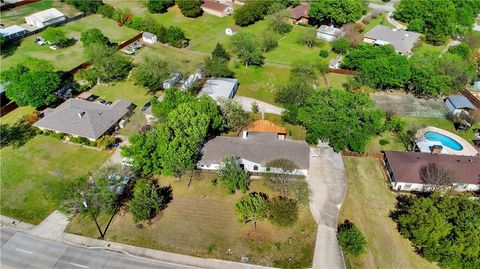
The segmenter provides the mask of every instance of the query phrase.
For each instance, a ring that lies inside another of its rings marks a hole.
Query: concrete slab
[[[69,222],[69,220],[64,214],[57,210],[56,210],[47,217],[47,218],[34,228],[29,231],[30,234],[36,236],[40,237],[54,240],[59,241],[63,241],[63,233],[65,229]]]

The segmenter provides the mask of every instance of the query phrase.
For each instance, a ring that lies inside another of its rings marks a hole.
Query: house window
[[[254,171],[258,171],[258,166],[256,165],[254,165],[253,169]]]

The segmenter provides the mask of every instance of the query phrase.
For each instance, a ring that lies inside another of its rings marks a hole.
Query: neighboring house
[[[6,41],[10,40],[17,37],[20,37],[28,33],[29,31],[17,25],[13,25],[5,28],[1,28],[0,30],[0,34],[4,37]]]
[[[303,4],[295,7],[290,10],[290,16],[288,20],[292,23],[297,23],[308,24],[308,20],[309,16],[308,15],[309,5],[307,4]]]
[[[245,0],[218,0],[218,2],[225,4],[232,4],[243,5],[245,4]]]
[[[45,27],[52,24],[66,20],[67,18],[65,15],[55,8],[51,8],[49,9],[35,13],[29,16],[25,17],[26,23],[33,26],[40,28]]]
[[[156,43],[157,41],[157,36],[155,34],[148,32],[143,32],[142,35],[142,39],[145,43],[152,44]]]
[[[457,115],[463,112],[469,113],[471,111],[475,110],[475,106],[465,97],[461,95],[457,95],[453,96],[450,96],[446,98],[445,103],[448,109],[453,115]]]
[[[181,81],[182,77],[183,76],[179,73],[171,73],[168,78],[165,81],[164,80],[162,85],[164,89],[168,89],[173,87]]]
[[[267,167],[267,163],[276,159],[288,159],[294,162],[300,168],[292,172],[296,174],[308,176],[310,150],[308,144],[303,141],[296,141],[279,139],[279,134],[275,132],[258,131],[251,130],[244,131],[241,137],[234,137],[218,136],[206,143],[202,150],[202,158],[197,164],[197,169],[208,170],[216,170],[220,169],[223,161],[227,156],[233,156],[237,157],[239,162],[245,170],[259,173],[280,171],[274,167]]]
[[[378,45],[389,45],[393,46],[397,53],[404,55],[410,56],[413,48],[420,39],[421,34],[409,31],[401,30],[381,25],[377,25],[372,29],[364,35],[363,41],[371,44]]]
[[[332,58],[329,62],[329,68],[338,69],[340,69],[343,59],[343,55],[338,55],[334,58]]]
[[[227,16],[232,14],[234,10],[233,6],[225,4],[218,2],[206,0],[206,2],[205,0],[201,6],[201,7],[203,11],[212,15],[213,15],[221,17]]]
[[[192,88],[198,80],[202,79],[202,74],[203,74],[202,70],[198,68],[195,72],[194,74],[190,75],[182,85],[180,88],[182,90],[186,91],[192,89]]]
[[[344,33],[343,29],[334,27],[334,26],[321,25],[317,30],[316,38],[321,39],[326,41],[331,42],[332,42],[338,39],[339,38],[343,37]]]
[[[432,190],[432,186],[424,182],[420,172],[422,167],[431,163],[436,163],[440,168],[451,170],[453,178],[453,189],[460,191],[475,191],[480,190],[480,156],[463,156],[415,152],[385,151],[385,159],[386,169],[390,177],[393,190],[412,191],[428,191]]]
[[[43,111],[43,117],[33,125],[43,130],[49,130],[60,133],[65,133],[77,137],[84,137],[92,141],[96,140],[106,133],[115,128],[119,122],[130,114],[131,110],[131,103],[125,100],[119,100],[108,105],[94,102],[90,102],[73,98],[70,98],[55,109],[48,108]]]
[[[199,97],[202,95],[207,95],[211,97],[216,101],[220,98],[233,98],[235,95],[238,88],[238,80],[234,79],[226,78],[217,78],[213,79],[208,79],[204,85],[198,96]]]

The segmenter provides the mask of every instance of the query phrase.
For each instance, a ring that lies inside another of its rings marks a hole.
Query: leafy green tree
[[[211,54],[212,56],[212,58],[221,58],[226,60],[227,62],[230,61],[230,56],[229,54],[221,44],[217,42],[217,43],[214,49]]]
[[[82,12],[89,13],[96,13],[98,10],[103,4],[102,0],[65,0],[66,3],[74,6],[79,10]]]
[[[262,220],[266,217],[267,213],[267,207],[268,203],[266,195],[262,193],[252,193],[245,195],[239,199],[235,205],[235,211],[239,216],[239,222],[245,223],[252,222],[254,231],[256,228],[256,222]]]
[[[480,229],[478,229],[478,224],[480,220],[480,202],[461,195],[451,193],[441,194],[435,192],[426,197],[418,196],[407,196],[403,195],[398,197],[395,211],[391,215],[393,219],[397,224],[398,230],[405,238],[409,239],[418,251],[421,256],[425,257],[428,261],[435,262],[442,268],[478,268],[480,265],[480,251],[478,247],[480,244]]]
[[[301,44],[307,45],[310,48],[312,48],[321,44],[321,42],[316,36],[316,30],[313,28],[307,28],[300,34],[297,40],[298,43]]]
[[[270,51],[278,46],[278,40],[279,38],[277,34],[273,32],[269,31],[264,31],[262,35],[262,50],[263,52],[267,52]]]
[[[275,32],[279,34],[283,34],[287,33],[291,31],[293,27],[292,24],[287,21],[287,20],[290,15],[288,10],[284,9],[276,12],[269,16],[269,27]]]
[[[417,53],[412,56],[409,61],[410,62],[411,76],[408,86],[409,89],[416,94],[422,96],[434,96],[448,94],[452,91],[450,87],[452,83],[452,78],[446,75],[440,74],[438,68],[441,60],[436,52],[425,52],[423,53]]]
[[[236,24],[240,26],[247,26],[254,23],[259,20],[263,19],[267,13],[268,9],[272,2],[270,1],[247,1],[244,5],[237,9],[235,11],[233,15]]]
[[[217,57],[206,57],[204,60],[204,68],[203,70],[206,77],[217,77],[230,78],[234,77],[234,72],[229,69],[228,65],[228,61],[223,58]]]
[[[256,65],[261,66],[264,62],[264,57],[261,52],[260,47],[257,41],[257,37],[251,33],[247,32],[238,32],[236,35],[232,36],[231,41],[232,46],[234,50],[247,68],[250,65]]]
[[[42,32],[42,36],[48,43],[53,45],[57,45],[61,47],[66,45],[69,41],[69,39],[66,35],[60,28],[54,27],[48,27],[47,29]]]
[[[132,20],[134,18],[133,14],[129,8],[118,8],[114,10],[113,19],[119,23],[122,24],[129,24]]]
[[[457,91],[461,90],[468,83],[476,76],[476,71],[474,67],[469,60],[462,59],[461,56],[449,53],[445,53],[440,59],[440,64],[438,68],[440,74],[448,76],[452,79],[452,83],[450,86]]]
[[[80,41],[81,41],[83,46],[86,47],[92,44],[100,44],[107,45],[107,46],[111,45],[109,39],[105,36],[103,34],[98,28],[92,28],[86,30],[81,33]]]
[[[218,102],[221,113],[225,121],[225,126],[224,124],[225,129],[233,131],[239,131],[250,123],[251,119],[250,114],[244,110],[241,104],[234,100],[229,98],[219,98]]]
[[[155,99],[153,100],[152,105],[152,111],[155,116],[161,118],[166,118],[169,113],[173,110],[177,108],[180,104],[185,103],[193,102],[195,100],[193,96],[188,92],[180,90],[176,88],[170,88],[165,90],[164,97],[163,101],[159,102]]]
[[[138,65],[133,71],[132,75],[136,83],[146,88],[151,92],[155,92],[163,88],[163,81],[168,78],[168,77],[172,71],[172,66],[170,62],[164,59],[157,56],[150,55],[143,58],[142,60]]]
[[[201,6],[202,2],[201,0],[175,0],[175,2],[178,6],[184,16],[192,18],[200,16],[202,12]]]
[[[277,197],[268,203],[267,210],[267,217],[273,224],[286,227],[291,226],[297,221],[298,217],[298,207],[296,201],[287,198],[281,197]]]
[[[2,83],[4,83],[6,90],[6,94],[8,98],[16,102],[20,106],[24,106],[29,105],[35,107],[39,107],[50,103],[56,100],[55,90],[57,90],[61,83],[60,76],[54,70],[52,65],[47,61],[39,59],[28,58],[23,62],[19,63],[11,67],[3,72],[1,77]]]
[[[175,1],[173,0],[147,0],[146,4],[147,6],[148,11],[151,13],[163,13],[167,11],[167,9],[175,4]]]
[[[460,43],[460,44],[450,47],[448,50],[449,53],[457,55],[463,58],[464,59],[468,60],[470,59],[472,55],[472,51],[470,47],[465,43]]]
[[[161,208],[164,201],[163,197],[160,194],[160,189],[158,185],[154,183],[148,181],[144,179],[139,179],[135,184],[133,191],[133,195],[132,199],[130,203],[130,209],[134,222],[138,222],[152,219],[157,213],[160,208]]]
[[[425,28],[425,22],[423,19],[419,18],[415,19],[413,19],[408,25],[407,29],[408,31],[412,31],[420,33],[423,33]]]
[[[121,148],[121,152],[122,156],[127,157],[132,159],[133,166],[133,170],[137,173],[143,176],[147,176],[153,174],[161,174],[162,168],[160,160],[161,156],[157,150],[158,144],[158,140],[156,132],[148,131],[143,133],[133,135],[129,137],[130,146]]]
[[[345,222],[338,226],[337,233],[339,243],[343,251],[354,256],[358,256],[364,252],[366,245],[366,241],[364,236],[358,228],[352,223],[348,220],[343,221]]]
[[[112,135],[103,135],[97,142],[97,146],[103,149],[107,149],[109,145],[110,145],[116,142],[116,137]]]
[[[243,169],[238,162],[237,158],[234,156],[227,156],[223,161],[220,169],[218,170],[217,177],[226,187],[230,193],[234,193],[238,190],[245,192],[248,190],[249,180],[249,176],[248,172]]]
[[[307,128],[307,134],[306,141],[312,144],[316,144],[319,140],[326,141],[337,151],[347,148],[354,151],[363,152],[368,141],[374,136],[383,131],[384,117],[384,113],[374,107],[372,102],[369,97],[362,94],[346,92],[342,89],[329,88],[331,89],[321,89],[313,93],[313,95],[306,99],[304,103],[299,109],[298,116],[298,120]]]
[[[166,29],[165,38],[165,42],[172,46],[179,48],[183,46],[185,39],[186,39],[185,34],[181,28],[177,26],[170,26]]]
[[[366,11],[366,6],[363,1],[359,0],[320,0],[322,1],[317,1],[311,4],[309,11],[309,17],[319,23],[326,20],[331,21],[336,24],[341,25],[351,22],[355,22],[359,20]]]
[[[103,44],[93,43],[86,47],[85,51],[87,56],[90,60],[92,64],[91,68],[93,76],[99,80],[104,82],[108,82],[125,78],[128,74],[132,66],[131,60],[125,56],[119,54],[114,47],[107,46]]]
[[[113,19],[115,11],[115,10],[112,5],[107,4],[103,4],[98,8],[97,13],[102,15],[104,17],[108,18]]]
[[[332,50],[336,53],[343,54],[347,52],[347,51],[351,46],[350,42],[346,39],[344,38],[340,38],[333,42],[332,43]]]

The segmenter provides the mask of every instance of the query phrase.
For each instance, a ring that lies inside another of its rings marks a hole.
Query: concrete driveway
[[[310,151],[310,166],[308,180],[312,193],[310,204],[310,208],[313,216],[318,223],[318,227],[316,244],[313,265],[313,269],[328,269],[345,268],[344,258],[336,237],[336,231],[338,215],[346,192],[346,175],[342,157],[337,153],[326,143],[321,143],[315,147],[312,147]]]
[[[251,105],[254,101],[258,104],[260,113],[261,112],[268,113],[272,114],[281,115],[284,110],[285,109],[262,101],[247,97],[241,96],[235,96],[234,99],[235,100],[240,103],[245,111],[251,111]]]

